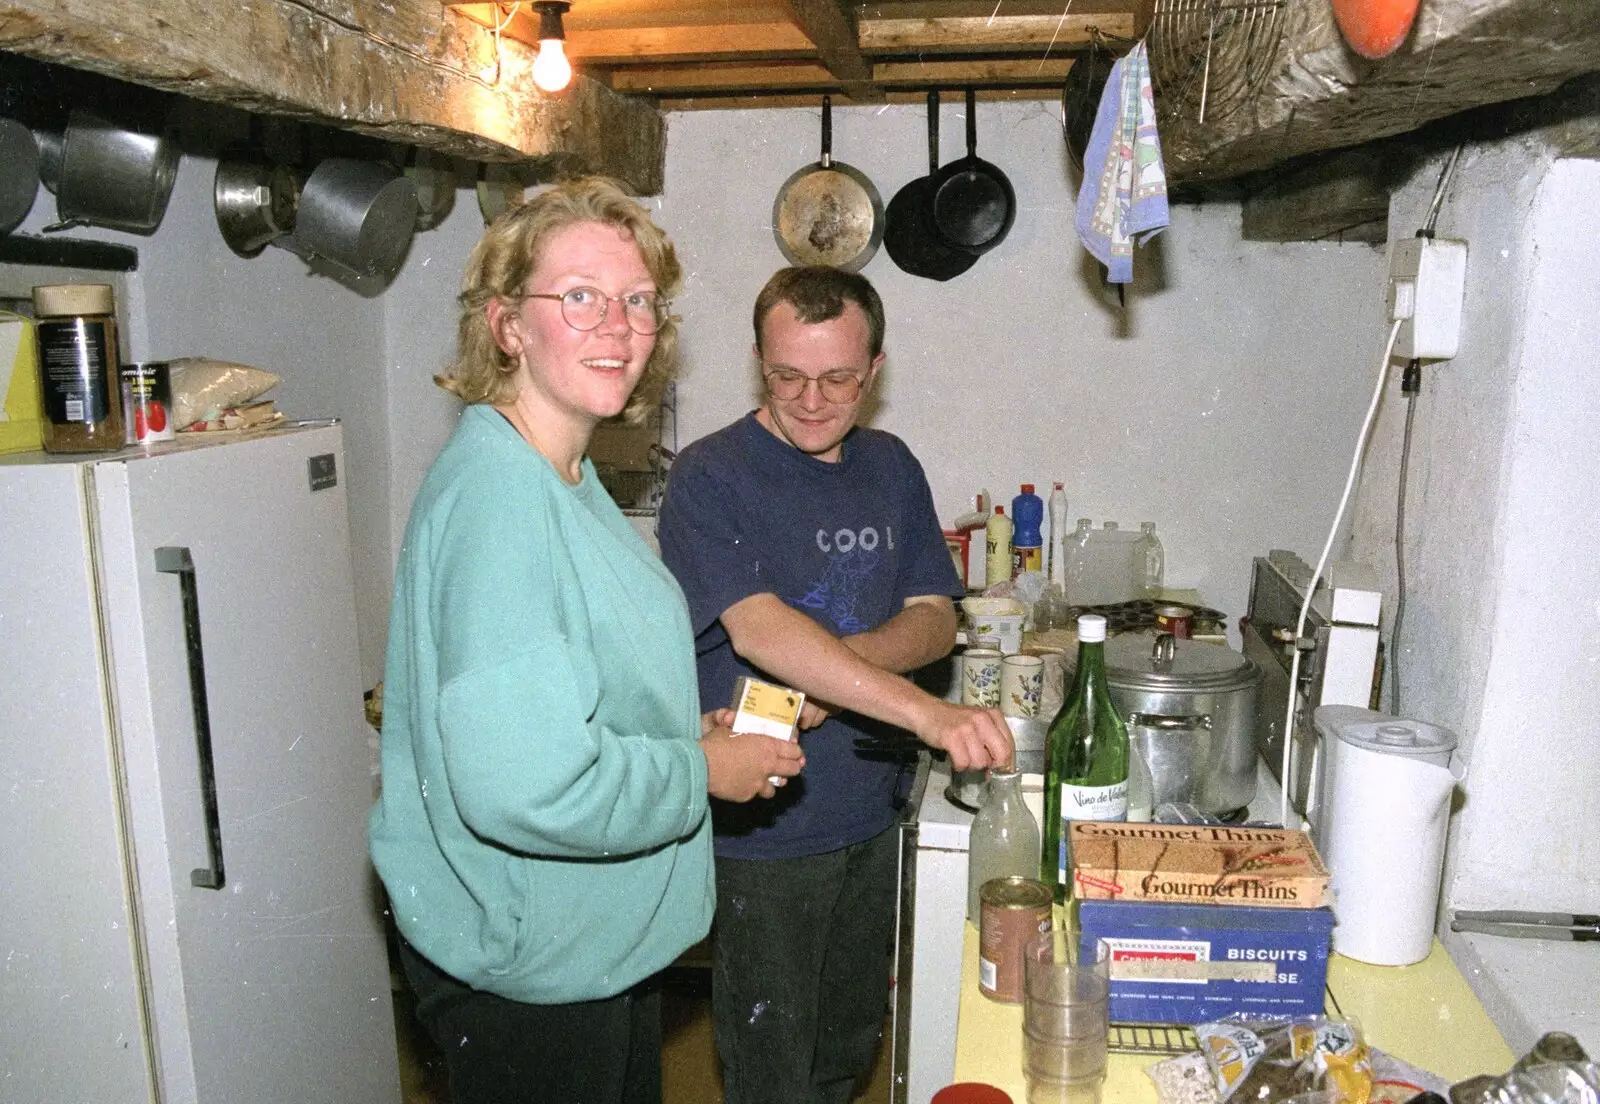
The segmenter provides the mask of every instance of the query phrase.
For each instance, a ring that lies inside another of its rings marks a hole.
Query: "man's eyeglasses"
[[[664,326],[669,316],[670,302],[653,291],[640,291],[617,296],[608,296],[596,288],[583,286],[570,289],[563,293],[525,293],[521,298],[554,300],[559,302],[563,320],[574,329],[585,332],[594,330],[605,322],[611,302],[621,303],[626,322],[634,332],[644,336],[654,335]]]
[[[763,374],[767,389],[773,397],[783,401],[790,401],[800,398],[810,383],[815,382],[823,398],[830,403],[843,404],[855,401],[861,392],[863,381],[862,376],[846,372],[835,372],[813,377],[792,370],[778,369]]]

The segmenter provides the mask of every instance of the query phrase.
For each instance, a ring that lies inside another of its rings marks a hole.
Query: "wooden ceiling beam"
[[[621,93],[677,97],[689,94],[713,95],[718,94],[770,95],[798,89],[850,93],[832,73],[816,62],[794,62],[769,65],[643,66],[618,67],[610,73],[613,88]],[[1059,89],[1072,65],[1071,58],[1038,60],[963,60],[886,63],[872,67],[871,81],[880,88],[956,88],[969,85],[1045,87]],[[854,102],[883,102],[882,97],[868,101],[851,98]]]
[[[621,178],[645,195],[659,193],[664,175],[665,124],[654,105],[617,95],[597,82],[581,79],[559,96],[543,95],[531,82],[532,51],[518,42],[502,40],[497,54],[490,34],[431,0],[259,0],[246,4],[217,4],[207,0],[154,0],[108,5],[98,0],[0,0],[0,49],[261,114],[294,117],[468,158],[527,163],[536,173],[601,172]]]
[[[1036,51],[1060,49],[1067,51],[1089,44],[1096,29],[1109,36],[1132,37],[1136,19],[1132,11],[982,17],[906,19],[896,18],[862,19],[859,30],[860,48],[868,54],[927,51],[964,52]]]
[[[848,0],[789,0],[796,24],[816,46],[824,66],[840,83],[847,95],[859,102],[882,101],[882,92],[871,83],[871,65],[860,49],[854,12]]]

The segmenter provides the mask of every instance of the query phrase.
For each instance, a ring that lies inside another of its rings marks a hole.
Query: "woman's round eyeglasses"
[[[669,318],[670,302],[653,291],[641,291],[610,297],[595,287],[579,286],[562,293],[525,293],[521,298],[554,300],[559,302],[563,320],[573,329],[585,332],[594,330],[605,322],[611,302],[620,303],[629,328],[643,336],[655,335]]]
[[[843,372],[827,373],[815,378],[786,368],[765,372],[764,377],[768,390],[773,397],[783,401],[792,401],[801,397],[810,383],[816,383],[823,398],[830,403],[841,404],[853,402],[859,396],[863,382],[862,377],[853,373]]]

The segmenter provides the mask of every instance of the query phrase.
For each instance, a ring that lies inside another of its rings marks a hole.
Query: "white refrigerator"
[[[368,860],[364,822],[376,786],[362,707],[341,433],[334,423],[314,423],[225,443],[179,441],[151,455],[132,450],[95,457],[0,456],[0,1101],[184,1104],[395,1104],[400,1095],[391,993],[378,886]]]

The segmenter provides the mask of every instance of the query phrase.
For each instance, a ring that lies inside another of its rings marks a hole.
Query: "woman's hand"
[[[931,699],[929,711],[915,729],[917,737],[929,746],[946,751],[953,770],[960,771],[1012,765],[1015,761],[1014,741],[1009,727],[998,709],[957,705],[938,699]]]
[[[708,730],[699,743],[709,766],[707,789],[713,797],[736,802],[746,802],[757,797],[771,798],[787,778],[799,774],[805,763],[804,755],[797,743],[757,734],[734,735],[727,726],[718,724]]]
[[[735,719],[735,711],[726,707],[708,712],[702,715],[701,722],[702,738],[708,736],[717,728],[730,728]]]

